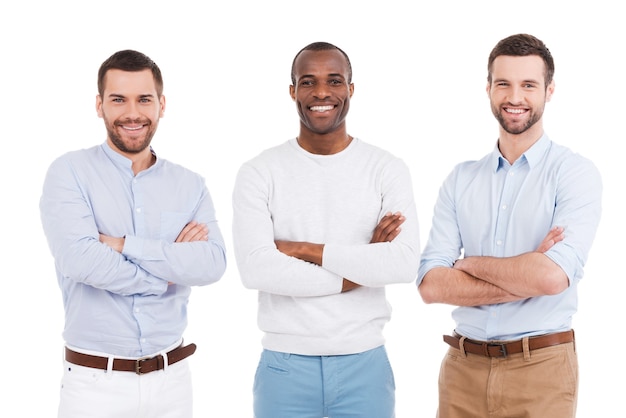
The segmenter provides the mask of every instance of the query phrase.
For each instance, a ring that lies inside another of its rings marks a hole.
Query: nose
[[[125,113],[127,118],[132,119],[136,119],[140,117],[141,113],[139,109],[139,103],[135,101],[131,100],[129,100],[126,104]]]
[[[524,95],[523,90],[521,87],[517,86],[512,86],[509,92],[509,98],[508,96],[509,101],[513,104],[520,104],[523,100]]]
[[[328,89],[328,86],[324,83],[317,83],[315,87],[314,94],[314,96],[318,99],[324,99],[330,96]]]

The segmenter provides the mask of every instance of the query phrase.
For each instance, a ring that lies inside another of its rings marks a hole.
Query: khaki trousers
[[[439,380],[439,403],[437,418],[575,418],[578,390],[578,363],[574,343],[567,343],[531,351],[527,350],[527,343],[524,352],[501,358],[492,358],[466,353],[461,349],[450,348],[441,365]]]

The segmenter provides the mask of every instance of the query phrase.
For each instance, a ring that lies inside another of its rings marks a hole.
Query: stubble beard
[[[141,140],[137,139],[131,141],[125,142],[123,138],[117,132],[124,123],[145,123],[145,121],[138,121],[140,120],[132,121],[128,120],[122,121],[119,120],[112,123],[105,119],[105,124],[108,137],[115,146],[122,152],[130,154],[138,154],[147,148],[150,144],[156,130],[148,120],[148,131]]]
[[[503,110],[492,105],[492,111],[495,117],[498,121],[501,127],[508,133],[513,135],[517,135],[521,134],[525,132],[529,129],[541,119],[543,112],[543,108],[536,112],[534,112],[531,108],[530,112],[530,116],[526,122],[522,125],[518,124],[512,124],[508,123],[503,116]]]

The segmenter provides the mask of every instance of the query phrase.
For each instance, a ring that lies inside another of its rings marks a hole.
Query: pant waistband
[[[164,356],[160,354],[154,357],[137,359],[113,359],[112,370],[134,372],[140,375],[164,369]],[[96,356],[77,352],[65,347],[65,360],[70,363],[85,367],[107,370],[109,358],[105,357]],[[193,343],[185,346],[181,345],[167,353],[168,366],[173,364],[186,358],[193,354],[196,350],[196,345]]]
[[[480,355],[487,357],[505,357],[512,354],[524,352],[523,339],[498,343],[500,342],[488,342],[472,340],[463,337],[455,333],[455,336],[444,335],[443,340],[453,348],[460,349],[460,342],[463,338],[463,348],[465,352]],[[574,333],[573,329],[568,331],[537,336],[528,337],[528,349],[531,351],[551,346],[558,345],[575,341]]]

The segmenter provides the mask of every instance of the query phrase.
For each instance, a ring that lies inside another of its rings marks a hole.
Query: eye
[[[113,98],[112,101],[114,103],[123,103],[123,99],[118,97],[117,98]]]

